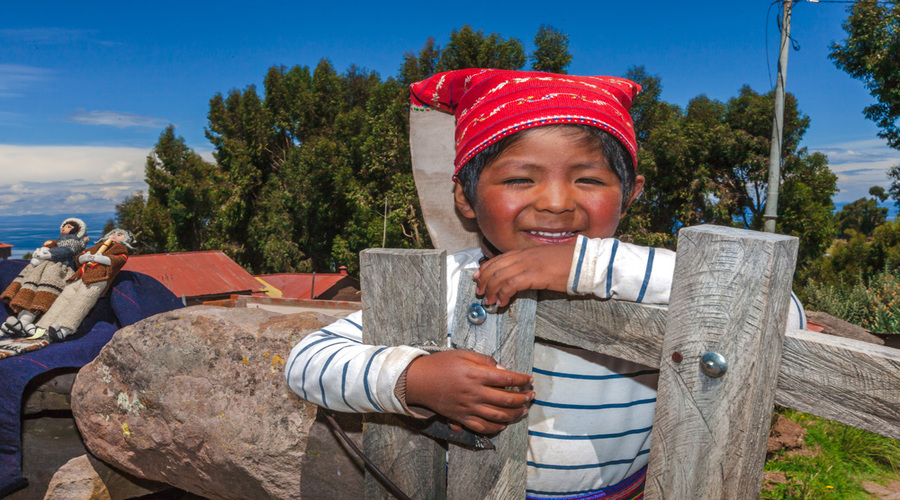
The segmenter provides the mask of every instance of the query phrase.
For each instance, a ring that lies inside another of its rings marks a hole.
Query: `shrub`
[[[900,281],[892,273],[892,269],[888,267],[866,279],[860,279],[856,284],[844,285],[821,284],[812,282],[802,289],[807,309],[825,312],[841,319],[868,329],[874,333],[900,333]]]

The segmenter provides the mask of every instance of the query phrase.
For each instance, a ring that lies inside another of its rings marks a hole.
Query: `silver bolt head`
[[[467,319],[471,324],[476,325],[480,325],[484,323],[486,319],[487,315],[484,308],[478,303],[474,303],[469,306],[467,313]]]
[[[727,372],[728,364],[724,356],[716,352],[707,352],[700,358],[700,368],[703,373],[712,378],[718,378],[723,376]]]

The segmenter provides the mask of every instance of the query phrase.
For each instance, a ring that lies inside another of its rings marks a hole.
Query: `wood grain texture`
[[[540,338],[633,361],[655,368],[659,367],[666,322],[666,309],[633,303],[610,300],[603,301],[587,297],[573,297],[560,293],[542,291],[538,295],[536,334]]]
[[[437,250],[368,249],[361,253],[361,288],[363,300],[363,342],[375,345],[446,345],[446,252]],[[445,476],[446,449],[435,441],[410,429],[401,417],[385,414],[370,414],[365,417],[364,451],[376,466],[402,490],[413,499],[442,499],[446,497]],[[395,498],[367,471],[366,478],[366,499],[390,499]]]
[[[476,451],[454,445],[450,446],[448,473],[448,498],[460,500],[483,499],[521,499],[525,497],[526,479],[527,420],[509,426],[491,440],[497,449]],[[472,272],[468,271],[461,276],[458,300],[456,306],[451,339],[454,346],[488,354],[509,370],[530,374],[532,370],[536,303],[536,292],[521,292],[506,311],[502,310],[497,314],[488,314],[487,320],[481,325],[472,325],[466,318],[466,312],[470,304],[475,302],[474,283],[471,278]]]
[[[781,405],[900,440],[900,350],[884,346],[807,331],[790,330],[786,337],[775,402]]]
[[[777,404],[900,440],[900,350],[879,345],[808,331],[788,330],[785,337],[775,396]],[[536,335],[540,338],[639,362],[654,368],[660,368],[666,310],[631,303],[575,299],[571,300],[541,293],[538,301]],[[672,352],[666,352],[665,359],[671,359]]]
[[[779,370],[797,247],[797,238],[711,226],[681,229],[661,363],[656,412],[651,438],[651,450],[645,494],[648,499],[690,499],[695,498],[733,500],[758,498],[777,377]],[[719,352],[728,361],[728,372],[722,378],[711,378],[700,371],[699,360],[705,352]],[[670,355],[677,350],[684,358],[676,363]]]

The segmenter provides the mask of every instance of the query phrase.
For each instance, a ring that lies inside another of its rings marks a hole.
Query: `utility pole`
[[[764,216],[764,230],[771,233],[775,232],[780,181],[781,152],[782,148],[785,85],[790,39],[790,28],[792,0],[783,0],[783,17],[775,98],[775,112],[770,152],[767,199]]]

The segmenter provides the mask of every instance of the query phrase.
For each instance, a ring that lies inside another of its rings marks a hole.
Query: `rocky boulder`
[[[300,399],[288,388],[283,374],[290,348],[304,336],[334,319],[309,312],[285,315],[259,309],[236,309],[196,306],[157,315],[120,330],[94,361],[81,369],[72,390],[72,411],[89,450],[103,461],[136,477],[163,482],[203,497],[230,499],[289,498],[360,498],[363,490],[362,468],[347,453],[317,415],[317,407]],[[360,443],[361,421],[360,416],[343,416],[342,423]]]

